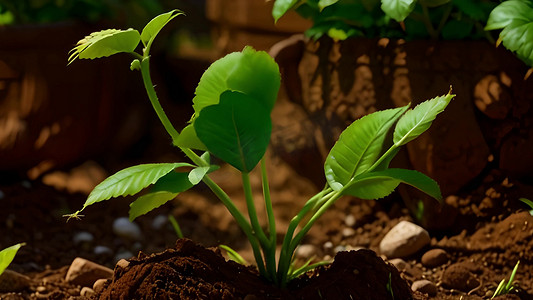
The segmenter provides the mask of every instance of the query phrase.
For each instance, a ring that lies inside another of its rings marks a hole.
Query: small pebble
[[[94,240],[94,236],[92,234],[88,232],[87,232],[84,231],[76,233],[73,237],[73,243],[77,245],[83,243],[90,243]]]
[[[95,293],[100,293],[105,287],[107,280],[108,279],[100,279],[96,280],[92,288]]]
[[[316,247],[313,245],[309,244],[305,244],[299,246],[296,251],[296,256],[303,258],[309,258],[313,256],[316,252]]]
[[[323,249],[326,251],[328,251],[332,249],[333,247],[333,243],[330,241],[328,241],[323,244]]]
[[[432,282],[428,280],[420,280],[413,282],[413,283],[411,287],[412,291],[417,291],[426,294],[431,297],[433,297],[437,295],[437,286]]]
[[[113,274],[113,270],[104,266],[95,263],[77,256],[73,261],[70,266],[65,277],[65,281],[81,286],[92,287],[95,281],[102,278],[111,278]]]
[[[82,287],[81,291],[80,292],[80,296],[87,297],[89,297],[95,294],[95,291],[92,289],[88,287]]]
[[[355,235],[355,230],[353,228],[349,227],[345,228],[343,228],[342,231],[342,236],[345,237],[350,237]]]
[[[46,288],[45,286],[38,286],[36,289],[37,292],[41,293],[45,293],[47,289]]]
[[[117,267],[121,269],[124,269],[128,267],[130,263],[127,259],[119,259],[121,260],[117,261],[116,266]]]
[[[335,254],[339,252],[346,251],[346,247],[342,245],[340,245],[336,246],[333,250],[333,251]]]
[[[429,268],[434,268],[440,266],[444,264],[448,261],[448,255],[446,251],[442,249],[432,249],[428,251],[422,256],[421,261],[423,265]]]
[[[344,223],[345,221],[345,225],[349,227],[353,227],[354,226],[356,222],[356,219],[352,214],[348,214],[345,218]]]
[[[168,222],[168,217],[164,215],[157,215],[152,221],[151,225],[152,229],[159,230],[163,228],[163,226],[167,224]]]
[[[399,271],[406,270],[408,266],[407,261],[406,263],[403,259],[397,258],[393,259],[390,259],[388,262],[395,266]]]
[[[95,246],[93,250],[94,254],[99,255],[112,255],[113,253],[113,252],[109,247],[98,245],[99,246]]]
[[[413,223],[406,221],[401,221],[389,231],[381,241],[379,246],[380,252],[390,258],[401,258],[406,257],[415,253],[430,243],[429,233],[421,227]]]
[[[123,217],[116,219],[113,223],[113,230],[114,234],[125,239],[137,241],[142,239],[142,234],[140,228],[136,223],[130,222],[128,218]]]

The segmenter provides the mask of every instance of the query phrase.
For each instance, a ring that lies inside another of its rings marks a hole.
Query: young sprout
[[[513,283],[519,264],[520,261],[518,261],[513,269],[508,282],[504,279],[500,282],[498,286],[491,299],[501,295],[508,294],[514,290],[516,289],[513,285]]]
[[[327,183],[324,189],[308,200],[297,215],[291,220],[278,253],[276,224],[266,168],[265,155],[270,139],[272,128],[271,114],[275,104],[281,80],[279,68],[274,59],[265,52],[246,47],[242,51],[229,54],[213,63],[205,72],[201,78],[192,101],[194,113],[186,127],[180,132],[174,128],[160,104],[150,74],[150,47],[158,32],[171,20],[182,13],[178,9],[156,17],[145,26],[141,33],[134,29],[105,31],[88,36],[73,49],[68,62],[83,58],[92,59],[119,53],[133,54],[132,71],[140,71],[149,100],[174,145],[183,152],[191,162],[141,164],[119,171],[96,186],[81,209],[68,217],[76,218],[87,206],[119,196],[134,195],[146,189],[146,193],[130,204],[130,220],[134,219],[162,205],[187,190],[202,182],[221,200],[249,240],[259,272],[263,278],[284,288],[290,280],[323,263],[305,264],[297,269],[294,265],[294,252],[318,218],[342,196],[353,196],[368,200],[382,198],[392,193],[400,183],[409,184],[438,200],[442,198],[438,184],[423,174],[413,170],[389,168],[389,164],[401,147],[419,136],[429,128],[437,115],[443,111],[454,97],[451,88],[448,94],[425,101],[413,108],[409,105],[376,112],[358,119],[345,129],[331,150],[323,167]],[[240,211],[231,197],[209,177],[218,167],[210,162],[212,154],[240,171],[247,210],[247,216]],[[265,227],[260,224],[250,179],[250,172],[257,168],[261,170],[264,205],[267,223]],[[134,52],[141,41],[144,47],[141,53]],[[230,255],[240,260],[231,250]]]

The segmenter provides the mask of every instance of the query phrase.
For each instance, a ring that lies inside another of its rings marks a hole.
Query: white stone
[[[421,227],[413,223],[406,221],[401,221],[387,233],[380,243],[379,248],[381,253],[390,258],[406,257],[415,253],[430,243],[430,238],[428,232]]]
[[[79,257],[78,257],[73,260],[70,266],[65,277],[65,281],[78,285],[88,287],[92,287],[96,280],[101,279],[111,278],[113,274],[113,270],[104,266],[95,263]]]
[[[325,251],[331,251],[329,250],[333,249],[333,243],[330,241],[328,241],[324,243],[323,246],[323,247]]]
[[[92,289],[95,293],[99,293],[103,291],[108,280],[106,279],[99,279],[97,280],[96,280],[92,288]]]
[[[353,228],[347,227],[348,228],[343,228],[342,231],[342,236],[346,238],[346,237],[350,237],[355,235],[356,232],[355,231]]]
[[[142,239],[142,234],[139,226],[134,223],[129,221],[129,219],[125,217],[117,218],[113,223],[113,230],[114,234],[122,238],[130,240],[137,241]]]
[[[113,252],[109,247],[98,245],[99,246],[95,246],[93,250],[93,253],[97,255],[112,255],[113,253]]]
[[[349,227],[353,227],[356,223],[356,218],[352,214],[348,214],[345,218],[344,223],[345,221],[345,225]]]
[[[83,231],[77,233],[73,236],[73,240],[74,244],[89,243],[90,243],[94,240],[94,236],[91,233]]]
[[[167,224],[168,222],[168,217],[164,215],[157,215],[152,221],[151,225],[152,229],[159,230],[163,228],[163,226]]]
[[[303,244],[305,245],[301,245],[296,249],[296,253],[295,253],[297,257],[305,258],[309,258],[313,256],[316,252],[316,248],[314,245],[308,244]]]

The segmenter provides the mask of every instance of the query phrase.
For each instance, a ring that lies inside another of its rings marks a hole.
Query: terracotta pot
[[[411,101],[413,105],[430,98],[447,93],[451,85],[456,96],[445,112],[438,117],[428,132],[406,146],[406,150],[395,163],[401,166],[417,169],[435,179],[440,185],[445,196],[455,193],[467,187],[488,169],[499,168],[517,178],[529,175],[533,165],[533,155],[529,154],[533,146],[533,78],[523,80],[528,67],[503,48],[497,48],[485,41],[450,41],[444,42],[391,40],[387,39],[354,39],[338,42],[323,38],[316,42],[294,37],[274,46],[271,51],[280,65],[285,89],[280,95],[280,105],[285,108],[277,110],[273,139],[277,152],[294,165],[296,170],[303,168],[305,174],[320,186],[323,182],[322,166],[312,170],[308,166],[310,161],[323,161],[342,130],[355,120],[373,111],[405,105]],[[424,196],[410,196],[417,201]]]
[[[115,141],[120,130],[119,124],[127,117],[131,118],[132,109],[135,105],[133,94],[141,95],[130,87],[133,74],[128,68],[130,58],[122,56],[93,61],[79,60],[67,68],[68,51],[85,35],[99,29],[77,24],[65,23],[42,26],[8,27],[0,28],[0,171],[10,170],[24,173],[29,170],[29,177],[37,177],[41,172],[56,166],[61,166],[78,160],[86,156],[121,149],[131,144],[142,125],[140,118],[130,123],[126,135],[120,136],[120,140]],[[136,80],[134,85],[140,85]]]

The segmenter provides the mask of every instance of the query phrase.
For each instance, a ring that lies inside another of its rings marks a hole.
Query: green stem
[[[331,195],[329,196],[329,200],[324,203],[310,219],[305,225],[297,234],[291,242],[290,246],[289,251],[293,252],[300,243],[303,238],[311,228],[314,224],[327,210],[333,203],[342,196],[341,191],[336,191]]]
[[[278,270],[277,274],[278,278],[278,282],[283,286],[286,284],[288,272],[293,254],[290,250],[291,241],[292,241],[295,231],[302,219],[304,219],[308,213],[310,211],[315,207],[316,203],[321,201],[324,196],[331,192],[331,188],[328,187],[323,190],[308,200],[302,209],[290,222],[282,244],[278,265]]]
[[[151,103],[158,116],[166,131],[168,132],[172,139],[173,143],[177,140],[179,134],[173,126],[164,111],[159,101],[151,79],[149,63],[150,57],[148,56],[142,59],[141,64],[141,72],[145,88],[148,94]]]
[[[250,225],[227,194],[214,182],[206,175],[202,180],[221,201],[223,203],[234,218],[245,234],[250,242],[259,271],[262,276],[267,276],[261,252],[259,243]],[[159,101],[151,79],[149,62],[150,56],[145,56],[141,61],[141,72],[145,88],[151,103],[165,129],[171,137],[174,145],[175,145],[179,134],[166,115]],[[208,164],[191,149],[180,147],[186,156],[199,166],[205,166]]]
[[[383,162],[383,160],[387,159],[390,154],[398,148],[399,147],[395,144],[393,144],[375,163],[366,171],[364,172],[367,173],[374,171],[373,170]]]
[[[266,162],[264,156],[261,161],[261,172],[262,182],[263,196],[265,201],[265,205],[269,227],[269,239],[270,243],[268,249],[266,249],[265,258],[267,269],[272,280],[275,284],[277,283],[276,270],[276,253],[277,237],[275,220],[270,192],[266,167]]]
[[[259,271],[262,276],[267,277],[267,273],[265,267],[261,253],[260,246],[257,238],[254,234],[254,232],[252,228],[227,194],[213,181],[207,176],[204,176],[203,181],[211,190],[222,202],[235,219],[238,224],[244,232],[251,244],[253,252]]]
[[[258,219],[257,212],[254,201],[253,196],[252,189],[248,172],[242,172],[241,174],[243,185],[244,193],[251,225],[255,235],[263,246],[268,247],[269,241],[261,227]]]

